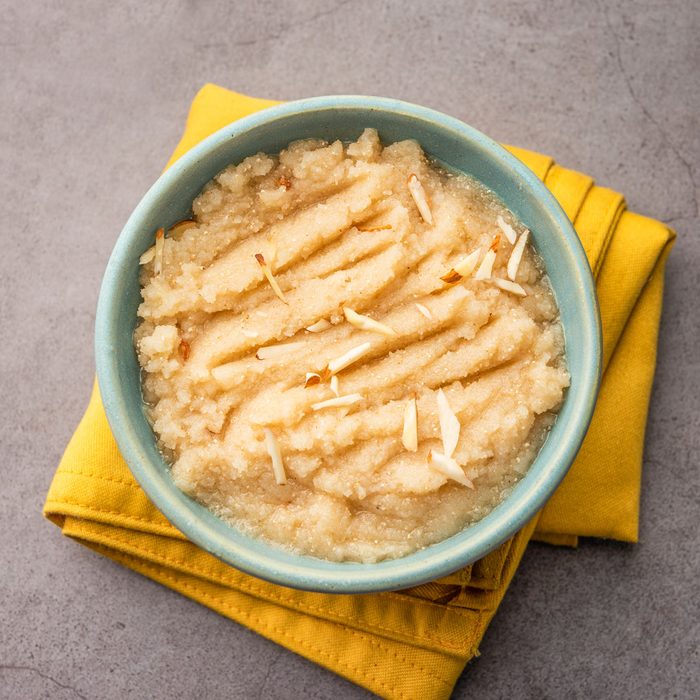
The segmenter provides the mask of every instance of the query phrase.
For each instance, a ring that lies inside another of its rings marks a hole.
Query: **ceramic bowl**
[[[580,241],[558,202],[531,171],[494,141],[458,120],[430,109],[386,98],[359,96],[331,96],[301,100],[269,108],[226,126],[189,151],[155,182],[131,215],[119,237],[108,264],[101,289],[96,318],[96,360],[98,379],[107,417],[122,454],[138,482],[165,517],[194,543],[240,570],[281,585],[301,589],[345,593],[391,590],[414,586],[445,575],[479,559],[513,535],[540,510],[565,475],[577,454],[591,417],[599,383],[601,355],[600,324],[593,279]],[[178,490],[160,453],[143,409],[139,367],[132,341],[140,298],[138,276],[140,255],[151,246],[155,229],[184,219],[201,188],[224,167],[259,151],[277,153],[295,139],[311,138],[355,140],[365,127],[376,127],[384,143],[415,138],[427,153],[451,169],[472,175],[494,191],[531,231],[535,247],[543,258],[561,314],[571,384],[552,430],[532,466],[508,497],[482,520],[443,541],[399,559],[369,564],[332,562],[293,554],[241,533]]]

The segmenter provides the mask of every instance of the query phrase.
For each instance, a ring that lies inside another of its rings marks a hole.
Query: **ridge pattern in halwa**
[[[300,552],[333,560],[375,561],[400,556],[448,537],[488,513],[527,470],[545,437],[568,384],[558,312],[542,266],[519,223],[494,195],[470,178],[436,169],[413,140],[382,147],[375,131],[368,128],[354,144],[297,141],[277,156],[258,154],[222,171],[193,202],[193,220],[176,226],[142,257],[140,321],[135,336],[148,415],[178,487],[240,529]]]

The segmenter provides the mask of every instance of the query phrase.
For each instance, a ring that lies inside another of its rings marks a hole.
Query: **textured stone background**
[[[700,4],[695,0],[620,2],[470,2],[344,1],[275,2],[37,2],[0,0],[0,190],[3,202],[0,309],[2,318],[0,541],[0,697],[29,698],[364,698],[368,693],[211,612],[63,538],[39,514],[56,463],[85,406],[93,375],[92,333],[97,290],[109,252],[127,216],[160,171],[181,132],[190,99],[207,80],[255,95],[285,99],[328,93],[375,93],[420,102],[460,117],[497,139],[553,154],[562,164],[591,173],[603,184],[625,192],[632,208],[673,224],[681,235],[669,264],[659,363],[647,438],[640,545],[634,546],[589,541],[576,552],[532,545],[483,644],[481,657],[467,668],[455,692],[456,698],[643,698],[698,697],[698,448],[700,444],[700,363],[698,189],[700,153]]]

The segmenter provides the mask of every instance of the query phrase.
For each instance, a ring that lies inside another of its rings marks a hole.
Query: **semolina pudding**
[[[414,140],[382,146],[376,131],[367,128],[354,144],[308,140],[294,143],[277,155],[257,154],[220,172],[192,203],[193,218],[156,233],[155,245],[141,256],[142,300],[135,337],[147,414],[178,487],[238,529],[299,553],[337,561],[371,562],[401,556],[451,536],[493,509],[527,470],[546,437],[569,382],[558,311],[541,261],[530,244],[528,232],[496,196],[470,177],[445,171],[429,160]]]

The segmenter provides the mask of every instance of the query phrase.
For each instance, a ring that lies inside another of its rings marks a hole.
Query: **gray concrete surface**
[[[179,136],[190,98],[208,80],[251,94],[286,99],[340,91],[383,94],[420,102],[454,114],[501,140],[544,151],[626,193],[633,209],[674,224],[681,236],[669,264],[658,368],[646,446],[640,545],[585,542],[577,552],[532,546],[483,644],[481,657],[467,668],[455,691],[455,698],[690,698],[698,689],[698,447],[700,443],[700,369],[698,167],[700,160],[700,5],[693,0],[622,2],[357,2],[274,2],[13,2],[0,0],[0,190],[3,202],[0,307],[2,317],[0,539],[0,698],[364,698],[364,691],[199,606],[62,538],[39,514],[56,463],[85,406],[93,374],[92,334],[97,290],[109,252],[128,214],[158,174]]]

